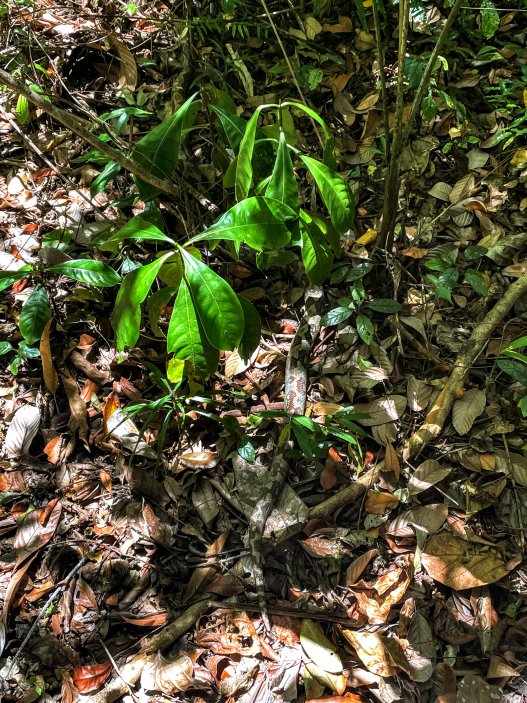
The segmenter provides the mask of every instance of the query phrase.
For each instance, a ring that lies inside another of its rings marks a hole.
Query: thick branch
[[[422,449],[427,444],[440,434],[453,406],[457,389],[463,386],[466,377],[477,358],[483,350],[491,334],[507,315],[520,297],[527,292],[527,272],[516,281],[512,283],[494,307],[488,312],[483,321],[476,326],[457,357],[450,376],[431,410],[428,414],[423,424],[406,442],[403,449],[403,458],[407,461],[416,456]]]

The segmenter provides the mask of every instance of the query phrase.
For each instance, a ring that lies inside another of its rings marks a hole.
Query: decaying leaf
[[[110,675],[112,670],[112,665],[110,661],[106,663],[82,666],[76,667],[73,671],[72,678],[76,688],[81,693],[85,694],[95,691],[100,688]]]
[[[469,543],[447,531],[443,531],[431,536],[425,546],[422,557],[422,565],[432,578],[456,590],[467,589],[494,583],[505,577],[508,573],[503,560],[497,553],[485,547],[487,551],[483,551],[477,544]]]
[[[160,691],[167,695],[172,695],[176,693],[185,691],[192,685],[193,677],[194,664],[191,658],[186,654],[182,654],[172,660],[166,660],[159,653],[155,661],[145,667],[141,676],[141,684],[143,689],[147,691]]]
[[[404,411],[406,404],[406,397],[399,395],[390,395],[383,398],[377,399],[370,402],[355,405],[354,411],[369,414],[368,418],[363,419],[356,421],[362,425],[368,427],[385,424],[398,419]]]
[[[49,392],[54,396],[58,387],[58,375],[53,364],[52,353],[50,343],[50,329],[52,321],[51,317],[47,322],[42,333],[40,341],[40,353],[41,357],[44,383]]]
[[[387,678],[395,675],[399,671],[404,671],[410,675],[412,671],[405,654],[405,648],[402,641],[395,637],[388,638],[376,633],[361,631],[354,631],[344,629],[343,634],[347,641],[351,644],[359,658],[369,671],[379,676]]]
[[[452,471],[452,467],[443,466],[436,460],[431,459],[425,461],[417,467],[411,476],[408,485],[408,491],[410,496],[415,495],[429,488],[444,479]]]

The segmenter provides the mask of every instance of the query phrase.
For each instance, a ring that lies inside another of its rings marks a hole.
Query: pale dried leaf
[[[193,678],[194,664],[191,658],[185,654],[181,654],[173,660],[166,660],[159,653],[153,662],[146,665],[141,676],[141,685],[144,690],[149,691],[160,691],[166,695],[172,695],[176,693],[185,691],[190,687],[193,682]]]
[[[219,506],[214,494],[210,481],[204,478],[199,478],[192,494],[192,502],[204,524],[210,528],[219,513]]]
[[[422,555],[421,562],[428,574],[435,580],[456,590],[462,590],[494,583],[505,577],[508,573],[502,558],[496,553],[490,550],[484,552],[480,551],[478,546],[461,539],[446,531],[432,535],[426,544]]]
[[[156,453],[141,436],[139,429],[126,413],[120,409],[116,409],[106,420],[107,430],[111,438],[117,440],[123,447],[137,455],[149,458],[156,458]]]
[[[40,411],[35,406],[27,404],[21,407],[16,411],[7,431],[4,446],[4,452],[10,458],[14,458],[23,454],[27,454],[30,446],[38,431],[40,424]]]
[[[372,435],[376,442],[382,446],[386,446],[393,443],[397,437],[397,428],[396,423],[392,422],[372,427]]]
[[[348,567],[346,571],[346,578],[345,583],[347,587],[351,586],[357,583],[369,562],[379,554],[379,550],[375,548],[370,550],[356,558]]]
[[[320,625],[307,617],[302,622],[300,637],[302,648],[309,659],[325,671],[330,673],[337,674],[342,673],[342,662],[336,651],[336,647],[324,634]]]
[[[475,419],[483,413],[486,405],[486,395],[484,391],[476,388],[466,390],[463,396],[454,402],[452,413],[453,424],[458,434],[463,435],[468,433],[472,427]]]
[[[429,534],[432,534],[439,531],[444,523],[448,516],[448,509],[446,505],[442,504],[432,504],[430,505],[418,506],[399,514],[396,518],[386,525],[386,533],[396,536],[405,536],[412,535],[413,531],[411,526],[415,525]]]
[[[120,62],[120,67],[118,88],[121,90],[125,88],[131,92],[135,90],[138,78],[138,74],[136,62],[133,53],[119,36],[111,32],[107,34],[108,41],[117,52]]]
[[[396,669],[389,653],[384,648],[381,634],[363,631],[354,631],[344,629],[342,633],[347,641],[351,644],[359,658],[369,671],[376,675],[383,677],[390,677],[396,675]]]
[[[406,406],[406,397],[399,395],[390,395],[383,398],[377,399],[367,403],[358,404],[354,407],[357,412],[369,414],[369,418],[356,421],[361,425],[369,427],[391,422],[398,419],[403,412]]]
[[[406,649],[406,655],[412,669],[412,677],[415,681],[422,682],[426,682],[431,678],[433,671],[432,661],[435,659],[436,653],[432,631],[427,619],[417,610],[411,620],[407,638],[410,646]]]
[[[393,371],[393,365],[386,350],[380,345],[373,341],[372,341],[369,346],[372,355],[379,367],[381,367],[388,377]]]
[[[474,187],[475,183],[475,179],[473,173],[468,173],[456,182],[450,193],[449,198],[450,202],[454,204],[468,196]]]
[[[414,329],[423,337],[425,341],[428,341],[425,328],[423,322],[419,319],[415,317],[401,317],[400,315],[399,320],[400,322]]]
[[[428,404],[433,391],[433,387],[422,380],[418,379],[412,375],[407,376],[407,396],[410,409],[416,412],[420,412],[426,408]]]
[[[452,189],[452,186],[445,182],[437,182],[428,192],[429,195],[437,199],[448,202],[449,200]]]
[[[418,466],[410,478],[408,485],[408,490],[409,496],[413,496],[429,488],[444,479],[451,472],[452,468],[448,466],[441,466],[438,461],[431,459],[425,461]]]

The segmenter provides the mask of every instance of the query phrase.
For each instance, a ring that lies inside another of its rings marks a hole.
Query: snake
[[[308,384],[308,363],[315,341],[319,335],[324,304],[324,295],[321,287],[314,286],[307,289],[305,295],[305,313],[295,333],[286,359],[285,374],[284,409],[290,415],[305,415]],[[271,627],[267,611],[263,570],[263,556],[262,545],[266,522],[276,503],[287,478],[289,464],[286,454],[292,442],[277,443],[269,469],[266,474],[264,490],[261,498],[247,516],[249,527],[249,537],[248,544],[251,560],[256,592],[265,630],[270,633]]]

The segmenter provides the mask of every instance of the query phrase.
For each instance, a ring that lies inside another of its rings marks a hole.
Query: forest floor
[[[5,0],[1,5],[2,67],[98,134],[109,125],[117,147],[124,150],[197,91],[200,114],[182,149],[175,181],[180,196],[159,196],[160,209],[170,234],[182,240],[202,231],[233,203],[222,177],[233,153],[219,139],[211,103],[234,108],[246,121],[263,102],[304,101],[327,123],[336,144],[337,169],[353,189],[357,210],[324,287],[325,313],[308,361],[307,429],[289,451],[287,483],[267,524],[263,548],[266,597],[273,630],[264,631],[248,550],[246,502],[255,488],[239,469],[241,461],[266,469],[284,405],[285,358],[304,312],[307,281],[293,259],[260,269],[253,253],[220,247],[205,250],[210,265],[257,308],[263,325],[260,345],[247,363],[235,351],[222,353],[219,370],[206,382],[177,387],[165,381],[168,307],[160,304],[156,320],[144,311],[141,337],[133,349],[116,353],[111,322],[116,290],[54,274],[8,280],[0,304],[0,551],[0,699],[8,701],[193,701],[273,701],[487,703],[527,701],[527,571],[524,564],[527,509],[526,364],[521,338],[526,334],[527,295],[506,303],[513,285],[522,293],[527,266],[527,56],[524,8],[463,11],[443,52],[402,160],[394,247],[384,252],[378,238],[383,204],[386,143],[371,8],[364,2],[364,26],[350,3],[318,4],[308,12],[283,4],[201,3],[52,3]],[[29,264],[53,265],[70,257],[119,261],[122,272],[155,258],[156,242],[132,242],[110,253],[93,244],[102,231],[144,211],[128,173],[104,170],[105,160],[87,159],[89,144],[9,89],[0,95],[0,273]],[[423,73],[424,61],[449,13],[440,2],[412,8],[404,114]],[[382,13],[390,122],[395,112],[397,6]],[[36,340],[24,335],[24,305],[37,288],[46,291],[53,316]],[[320,159],[317,126],[303,113],[293,111],[298,148]],[[303,174],[300,199],[316,204],[313,185]]]

